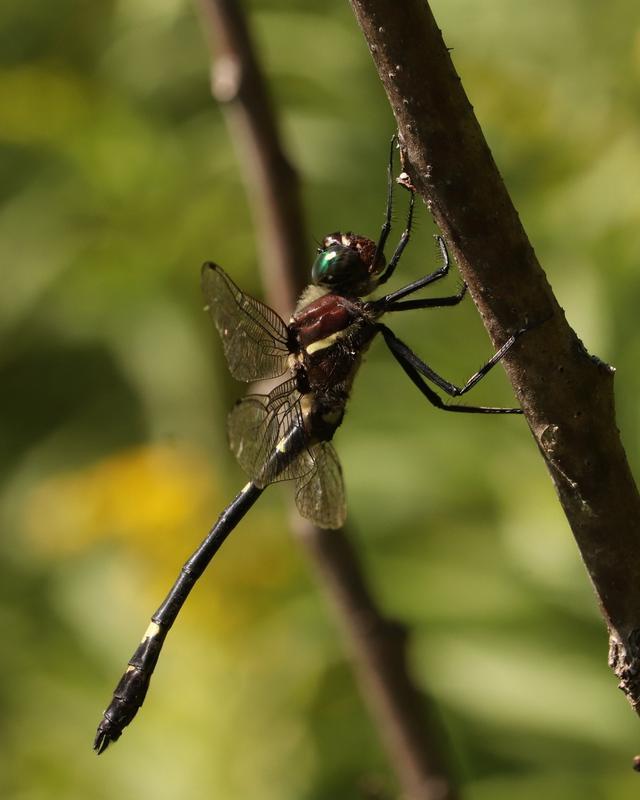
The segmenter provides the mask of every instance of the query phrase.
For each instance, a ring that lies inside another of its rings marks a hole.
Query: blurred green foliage
[[[0,634],[0,795],[7,800],[157,798],[283,800],[397,796],[394,779],[360,699],[333,623],[287,530],[285,492],[273,486],[224,548],[172,634],[143,711],[118,745],[97,761],[90,748],[93,731],[121,669],[178,567],[244,479],[225,449],[225,412],[244,389],[228,377],[199,294],[198,267],[208,257],[220,262],[246,290],[259,294],[256,244],[239,171],[221,114],[209,98],[207,54],[192,7],[186,0],[60,0],[52,4],[7,0],[0,7],[0,526]],[[638,724],[606,666],[606,636],[590,587],[546,473],[522,419],[439,416],[410,385],[379,342],[358,377],[347,421],[336,440],[345,469],[351,525],[375,591],[385,609],[413,628],[412,669],[440,702],[454,744],[460,779],[470,800],[637,798],[640,780],[629,768],[638,746]],[[638,385],[640,269],[640,25],[634,0],[523,3],[437,0],[433,7],[501,170],[567,316],[590,350],[617,367],[618,420],[636,473],[640,469]],[[345,2],[253,0],[249,12],[291,154],[300,168],[312,235],[344,227],[375,235],[383,215],[386,148],[394,124],[364,44]],[[469,301],[463,306],[393,320],[399,334],[446,376],[460,382],[488,356],[491,346]],[[434,267],[433,226],[421,208],[419,225],[394,286]],[[476,390],[477,402],[511,403],[505,375],[495,374]]]

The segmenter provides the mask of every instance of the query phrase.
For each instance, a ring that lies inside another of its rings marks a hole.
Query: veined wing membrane
[[[203,292],[207,303],[206,307],[221,337],[229,369],[234,378],[247,382],[276,377],[283,374],[287,370],[290,351],[288,345],[288,328],[282,319],[269,307],[242,292],[218,265],[207,261],[202,268],[201,278]]]
[[[346,518],[346,501],[341,467],[334,447],[328,442],[322,442],[311,447],[310,454],[315,466],[311,472],[298,478],[296,482],[296,504],[301,515],[309,519],[320,528],[336,529],[343,526]]]
[[[315,467],[308,447],[299,400],[300,394],[293,380],[289,380],[274,388],[269,395],[250,395],[239,401],[229,415],[228,428],[230,447],[242,468],[259,488],[263,488],[270,483],[305,476]]]

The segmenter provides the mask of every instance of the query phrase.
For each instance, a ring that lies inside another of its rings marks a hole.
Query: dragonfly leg
[[[459,397],[466,393],[480,381],[506,353],[528,328],[523,328],[514,333],[484,366],[477,372],[460,388],[440,376],[414,353],[388,328],[384,325],[378,323],[378,329],[382,334],[388,347],[407,375],[428,400],[435,406],[443,410],[462,413],[522,414],[522,409],[515,408],[451,405],[444,402],[430,386],[423,380],[427,378],[452,397]]]
[[[467,290],[466,284],[463,284],[459,292],[455,295],[437,298],[431,298],[393,302],[386,305],[385,312],[391,312],[429,308],[434,308],[452,306],[459,304],[463,299]]]
[[[373,309],[381,313],[387,310],[388,306],[405,297],[416,292],[425,287],[443,278],[448,274],[450,267],[450,260],[447,248],[443,237],[439,235],[436,238],[443,260],[442,266],[431,273],[399,289],[372,302]],[[428,306],[413,306],[416,307],[430,307]]]
[[[415,193],[411,191],[408,214],[406,225],[399,242],[392,256],[389,261],[385,270],[378,282],[378,286],[387,282],[394,272],[402,254],[410,239],[412,225],[415,200]]]
[[[393,160],[394,152],[397,142],[397,136],[393,135],[391,142],[387,171],[387,196],[384,222],[381,231],[376,247],[373,264],[377,264],[378,260],[382,255],[391,229],[391,222],[393,202]],[[411,195],[406,226],[399,242],[383,273],[378,281],[378,286],[386,283],[392,275],[409,240],[411,235],[415,198],[414,192],[410,190]]]
[[[391,139],[389,157],[387,168],[387,193],[385,213],[385,217],[377,243],[373,264],[376,264],[383,251],[391,229],[391,222],[393,198],[393,160],[394,150],[397,143],[397,136],[394,134]]]

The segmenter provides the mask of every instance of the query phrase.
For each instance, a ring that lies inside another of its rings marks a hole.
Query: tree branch
[[[377,726],[403,790],[409,800],[455,800],[457,794],[447,761],[444,730],[435,710],[410,679],[406,661],[406,631],[398,624],[385,618],[375,604],[354,550],[344,531],[324,531],[301,520],[296,529],[347,639],[363,695]],[[253,200],[263,258],[261,266],[269,303],[287,318],[303,285],[300,267],[309,261],[303,216],[300,204],[297,177],[283,152],[268,92],[255,55],[240,4],[235,0],[199,0],[204,26],[213,51],[212,88],[214,96],[222,104],[244,172],[249,195]]]
[[[411,180],[446,237],[493,340],[497,346],[525,322],[538,323],[505,358],[505,365],[552,479],[594,587],[610,634],[610,663],[635,711],[640,714],[640,500],[616,426],[613,393],[613,369],[588,353],[565,319],[513,206],[426,0],[404,0],[401,11],[394,0],[349,0],[366,39],[395,116]]]

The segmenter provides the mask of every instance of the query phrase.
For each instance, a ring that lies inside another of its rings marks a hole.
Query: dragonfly
[[[96,732],[93,748],[99,755],[118,739],[142,706],[164,642],[189,593],[227,537],[272,482],[293,481],[297,508],[302,515],[321,528],[338,529],[345,523],[346,507],[343,474],[331,439],[343,419],[353,380],[366,350],[379,333],[396,361],[430,404],[443,411],[471,414],[522,414],[522,409],[445,403],[433,386],[455,399],[468,393],[504,356],[529,326],[516,330],[492,357],[460,387],[440,376],[380,321],[384,314],[459,305],[466,293],[465,283],[455,295],[406,299],[447,276],[451,263],[443,236],[436,236],[442,260],[439,267],[427,275],[377,299],[365,299],[390,280],[411,237],[415,197],[412,185],[404,177],[396,179],[411,191],[405,228],[388,262],[383,253],[392,228],[394,138],[388,160],[386,208],[382,228],[376,241],[352,232],[333,232],[322,239],[311,272],[311,280],[288,323],[269,307],[241,291],[220,266],[209,261],[202,266],[202,286],[209,313],[220,336],[230,373],[244,383],[283,377],[268,394],[250,394],[236,404],[228,419],[229,446],[250,480],[223,511],[201,544],[185,563],[171,589],[153,617],[118,684]]]

